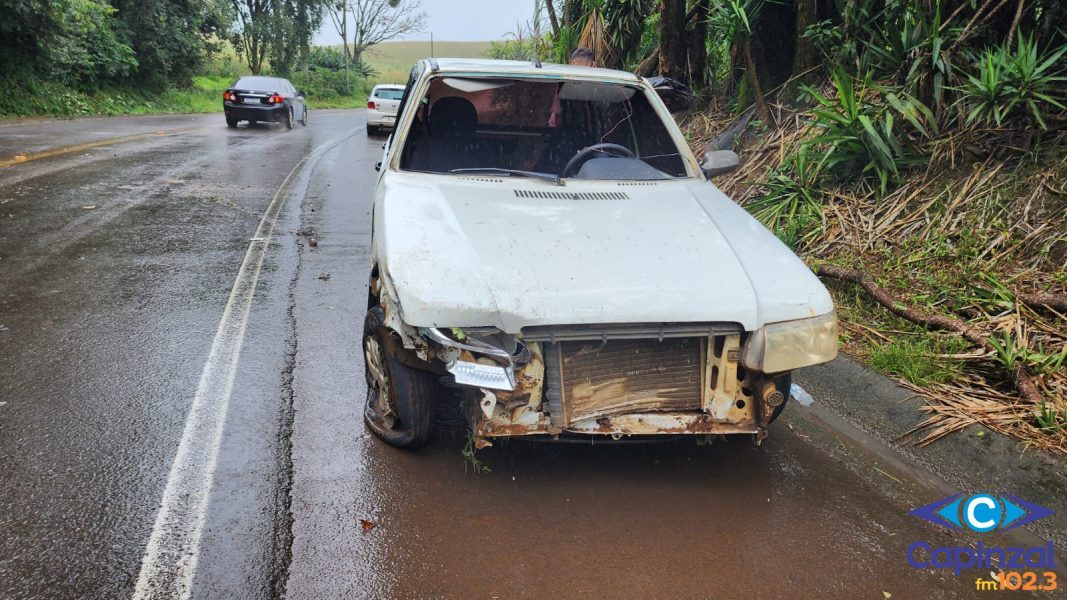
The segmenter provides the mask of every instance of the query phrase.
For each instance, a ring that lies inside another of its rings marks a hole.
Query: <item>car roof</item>
[[[536,63],[529,61],[458,58],[436,58],[424,60],[432,70],[439,72],[499,74],[560,78],[573,78],[611,80],[632,83],[641,82],[640,78],[629,72],[602,68],[550,63]]]
[[[373,89],[398,89],[402,90],[406,87],[401,84],[376,84]]]

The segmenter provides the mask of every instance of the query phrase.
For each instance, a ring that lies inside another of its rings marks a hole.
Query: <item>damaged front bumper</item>
[[[514,348],[505,349],[453,330],[451,335],[433,327],[418,330],[461,391],[469,424],[482,445],[494,437],[574,434],[620,438],[630,436],[749,434],[761,439],[775,411],[783,402],[788,375],[769,376],[745,369],[741,362],[742,332],[735,326],[696,325],[679,329],[598,331],[598,339],[589,339],[587,331],[567,336],[564,332],[532,336],[541,341],[525,341],[513,337]]]

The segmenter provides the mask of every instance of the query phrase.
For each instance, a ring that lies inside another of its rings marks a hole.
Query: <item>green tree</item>
[[[327,9],[337,3],[331,0],[230,0],[236,19],[237,28],[233,36],[235,45],[239,48],[253,74],[260,74],[268,60],[273,72],[284,75],[289,74],[296,65],[306,66],[312,37],[322,22]]]
[[[92,87],[127,76],[139,64],[133,51],[116,32],[118,25],[113,8],[106,3],[93,0],[0,0],[0,69],[0,74],[11,77],[19,73],[32,73],[49,80]]]
[[[215,48],[212,42],[230,26],[233,18],[227,6],[216,0],[110,0],[117,11],[118,33],[137,55],[138,67],[133,74],[139,82],[158,88],[172,82],[186,82]]]

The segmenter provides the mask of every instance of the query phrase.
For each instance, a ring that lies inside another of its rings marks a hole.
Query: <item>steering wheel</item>
[[[626,158],[635,158],[635,154],[628,148],[619,144],[609,143],[598,143],[582,149],[577,152],[568,162],[564,168],[561,175],[564,178],[572,176],[577,165],[585,161],[593,154],[598,152],[606,154],[612,154]]]

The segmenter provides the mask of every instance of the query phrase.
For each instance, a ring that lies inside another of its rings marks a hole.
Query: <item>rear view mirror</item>
[[[706,177],[710,178],[734,171],[739,167],[739,158],[735,152],[731,150],[709,150],[705,152],[704,157],[700,164],[700,167]]]

